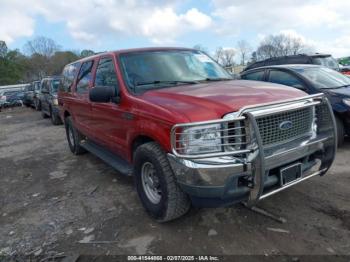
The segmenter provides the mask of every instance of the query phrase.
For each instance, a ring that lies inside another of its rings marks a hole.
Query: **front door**
[[[121,101],[111,101],[108,103],[92,103],[92,116],[93,118],[91,123],[94,127],[95,133],[95,140],[108,148],[112,151],[122,156],[127,147],[126,138],[128,125],[130,125],[130,120],[125,117],[126,110],[121,97]],[[109,86],[115,88],[116,97],[119,98],[119,85],[115,69],[115,58],[111,56],[107,56],[105,57],[101,57],[97,66],[93,88],[97,88]]]

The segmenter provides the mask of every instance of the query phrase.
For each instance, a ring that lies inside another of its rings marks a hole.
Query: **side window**
[[[301,89],[305,89],[304,84],[297,78],[289,73],[281,71],[275,70],[271,70],[269,74],[269,82],[290,86]]]
[[[44,92],[48,92],[47,81],[48,80],[43,80],[41,86],[41,91]]]
[[[95,83],[94,82],[95,87],[108,86],[114,87],[116,90],[118,94],[119,91],[118,82],[112,58],[103,58],[99,61],[96,72]]]
[[[63,69],[61,82],[60,85],[60,90],[64,92],[71,92],[71,89],[80,64],[79,62],[76,63],[68,65]]]
[[[243,75],[242,78],[248,80],[262,81],[263,80],[264,72],[265,71],[256,71],[258,72],[254,72]]]
[[[89,85],[91,79],[92,73],[93,61],[88,61],[83,63],[79,72],[78,78],[77,81],[77,85],[76,92],[79,93],[85,93],[88,91]]]

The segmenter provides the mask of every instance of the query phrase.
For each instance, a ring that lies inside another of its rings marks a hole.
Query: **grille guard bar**
[[[286,100],[275,103],[269,103],[252,106],[248,106],[243,108],[238,112],[226,115],[224,119],[191,123],[181,124],[174,125],[171,131],[171,145],[172,153],[177,157],[185,159],[199,159],[224,156],[232,156],[240,154],[245,154],[254,153],[255,157],[251,162],[252,166],[252,187],[251,187],[247,204],[249,206],[255,205],[260,199],[263,199],[286,188],[317,175],[324,175],[329,169],[334,161],[337,147],[337,135],[335,118],[330,104],[327,98],[322,94],[316,94],[296,99]],[[265,160],[263,143],[255,117],[255,112],[262,110],[271,114],[285,111],[290,105],[290,110],[294,110],[297,108],[310,107],[321,103],[326,103],[329,112],[331,117],[332,131],[330,138],[333,138],[333,143],[324,149],[324,154],[321,160],[321,164],[319,170],[314,173],[296,180],[287,185],[267,193],[263,195],[265,177],[267,174],[265,167]],[[248,120],[256,146],[243,150],[212,153],[196,155],[191,155],[179,154],[176,149],[176,131],[178,128],[211,124],[222,123],[244,119]],[[306,103],[295,105],[299,102],[304,102]]]

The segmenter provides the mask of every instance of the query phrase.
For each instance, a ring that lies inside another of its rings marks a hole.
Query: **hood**
[[[350,97],[350,86],[346,87],[330,89],[322,89],[322,93],[323,92],[327,94],[334,95],[340,95],[346,97]]]
[[[153,90],[145,92],[141,97],[143,100],[156,105],[176,115],[180,114],[186,117],[189,122],[211,120],[220,118],[228,113],[237,111],[246,106],[295,98],[306,96],[307,94],[297,89],[281,85],[258,81],[236,80],[228,81],[210,82],[201,84],[189,85],[184,85]]]

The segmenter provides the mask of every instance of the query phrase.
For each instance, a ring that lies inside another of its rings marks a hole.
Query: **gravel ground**
[[[70,153],[67,145],[63,126],[53,126],[49,120],[41,118],[40,113],[28,108],[6,109],[0,113],[0,254],[30,254],[38,256],[60,254],[70,257],[79,254],[209,254],[223,255],[225,254],[296,255],[310,254],[319,255],[327,254],[350,255],[350,172],[349,168],[350,156],[350,139],[346,139],[346,144],[338,150],[336,161],[328,175],[312,179],[262,201],[258,206],[287,219],[287,223],[282,224],[238,205],[228,208],[206,209],[193,209],[185,217],[166,224],[158,224],[148,217],[141,205],[134,189],[132,178],[123,177],[96,157],[90,154],[75,156]]]

